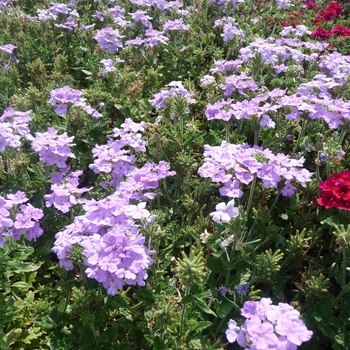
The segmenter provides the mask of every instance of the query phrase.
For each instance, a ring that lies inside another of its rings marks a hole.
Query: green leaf
[[[210,309],[208,305],[202,300],[196,296],[194,294],[193,298],[194,304],[204,312],[208,314],[210,314],[216,317],[218,317],[217,316],[214,311]]]
[[[230,302],[229,301],[224,299],[225,300],[222,300],[220,304],[216,303],[215,305],[215,309],[218,317],[221,318],[226,318],[229,313],[231,312],[234,307],[234,305]]]
[[[81,71],[87,75],[92,75],[93,73],[89,71],[82,69]]]
[[[196,325],[191,325],[188,330],[191,331],[196,331],[196,333],[199,333],[205,329],[211,326],[212,324],[212,322],[208,321],[200,321],[195,324]]]
[[[14,283],[10,286],[13,288],[28,289],[31,287],[29,284],[23,281],[19,281]]]

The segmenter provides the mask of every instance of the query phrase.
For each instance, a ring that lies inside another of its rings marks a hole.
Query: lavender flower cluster
[[[19,191],[14,194],[9,194],[4,198],[0,195],[0,247],[6,242],[6,236],[11,237],[14,239],[19,240],[22,234],[26,234],[26,239],[35,241],[43,232],[39,225],[39,221],[43,216],[42,210],[35,208],[30,203],[22,204],[29,200],[26,196],[24,192]]]
[[[58,131],[50,127],[47,132],[41,133],[37,132],[31,146],[34,151],[38,153],[41,162],[50,166],[56,165],[60,169],[66,169],[66,161],[69,157],[71,158],[75,158],[75,155],[71,152],[70,147],[74,145],[72,142],[75,136],[69,137],[65,131],[62,135],[58,135]]]
[[[154,107],[158,109],[163,109],[167,108],[165,103],[169,98],[174,96],[183,95],[186,99],[188,104],[192,104],[197,102],[196,101],[193,97],[194,93],[191,92],[186,89],[180,81],[174,81],[170,83],[167,85],[171,88],[168,90],[162,90],[158,93],[154,94],[154,98],[148,102]]]
[[[93,118],[99,118],[103,116],[94,109],[86,104],[86,99],[82,97],[83,93],[82,91],[70,88],[69,86],[63,86],[65,87],[55,89],[50,92],[50,96],[49,105],[53,106],[59,103],[55,110],[58,115],[67,114],[68,108],[72,106],[81,107],[86,113],[90,114]]]
[[[231,344],[236,341],[242,348],[254,350],[263,350],[267,349],[276,350],[296,350],[302,343],[310,340],[314,332],[307,329],[304,323],[300,318],[300,314],[296,309],[285,303],[280,303],[274,306],[270,298],[263,298],[259,301],[246,301],[241,309],[241,313],[246,319],[243,325],[239,328],[234,320],[230,319],[226,333],[227,338]]]
[[[222,196],[227,196],[231,198],[240,198],[243,193],[240,189],[241,184],[247,185],[252,182],[254,176],[262,180],[262,184],[264,188],[272,188],[277,189],[279,184],[282,184],[281,194],[284,196],[292,196],[296,189],[292,184],[293,180],[297,180],[302,186],[306,186],[306,182],[311,180],[312,173],[303,168],[304,158],[297,159],[293,159],[281,153],[275,155],[268,149],[256,146],[251,147],[247,144],[238,145],[230,144],[225,141],[219,146],[204,145],[204,163],[198,170],[199,175],[203,177],[210,177],[213,182],[221,182],[225,185],[219,190]]]
[[[80,17],[77,11],[68,7],[68,6],[62,3],[51,2],[51,6],[47,9],[37,9],[38,19],[41,21],[53,20],[56,21],[61,14],[66,20],[62,23],[55,23],[54,25],[59,28],[74,29],[77,25],[74,19]]]
[[[21,144],[21,138],[28,140],[33,140],[33,138],[30,134],[28,124],[31,119],[30,115],[30,111],[23,112],[17,111],[10,107],[5,110],[3,114],[0,118],[0,152],[4,151],[6,147],[15,148],[19,147]]]
[[[124,37],[120,34],[118,29],[114,29],[111,27],[106,27],[104,28],[96,31],[96,36],[95,34],[94,38],[98,43],[101,49],[107,49],[110,54],[117,53],[119,49],[123,47],[123,46],[122,42],[118,39]]]
[[[150,213],[146,208],[146,201],[156,195],[150,191],[157,187],[160,180],[168,176],[175,175],[170,170],[169,164],[161,162],[157,165],[153,163],[147,163],[139,169],[136,165],[136,156],[130,152],[145,152],[147,143],[142,139],[145,123],[136,123],[127,118],[120,128],[115,128],[107,144],[94,147],[93,154],[96,159],[90,167],[96,173],[105,175],[106,181],[99,184],[108,189],[112,194],[100,200],[76,199],[76,193],[87,189],[77,189],[77,179],[81,173],[77,172],[70,174],[61,186],[53,186],[54,194],[46,196],[48,206],[52,204],[60,210],[69,210],[72,205],[80,202],[86,214],[75,217],[74,222],[56,235],[56,239],[53,249],[60,261],[60,265],[67,270],[72,269],[71,250],[76,246],[82,247],[87,276],[101,282],[106,289],[108,294],[113,295],[126,284],[143,286],[147,277],[146,269],[153,263],[151,258],[152,252],[145,246],[145,238],[139,232],[140,219],[143,222],[152,221]],[[106,180],[111,175],[113,179]]]
[[[68,213],[71,207],[77,204],[83,204],[84,200],[79,197],[90,189],[86,188],[79,188],[79,178],[84,171],[78,170],[65,175],[60,183],[55,183],[51,185],[51,189],[52,193],[44,196],[44,198],[46,201],[46,206],[48,207],[53,206],[57,209],[63,213]]]

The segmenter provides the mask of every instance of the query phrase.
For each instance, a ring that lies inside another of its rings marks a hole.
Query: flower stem
[[[254,194],[256,184],[256,180],[257,178],[255,173],[254,176],[254,177],[251,184],[250,192],[248,200],[247,209],[246,207],[246,212],[248,215],[251,207]]]

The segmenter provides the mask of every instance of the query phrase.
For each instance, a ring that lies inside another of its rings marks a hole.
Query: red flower
[[[319,183],[320,193],[320,197],[316,200],[319,205],[323,206],[327,209],[334,207],[339,209],[346,210],[350,211],[350,170],[347,170],[339,174],[335,173],[330,178],[323,182]]]
[[[328,22],[337,17],[343,12],[343,9],[341,5],[337,2],[333,2],[329,4],[325,10],[321,10],[318,12],[318,16],[316,18],[312,23],[313,25],[318,23],[321,22]]]
[[[350,28],[347,27],[343,25],[335,25],[331,30],[332,34],[335,35],[341,35],[342,37],[346,37],[350,36]]]
[[[311,9],[313,9],[317,7],[318,6],[314,3],[310,1],[308,1],[305,3],[305,7],[306,6]]]
[[[337,2],[333,2],[331,3],[327,6],[326,11],[331,11],[337,15],[335,16],[337,16],[344,11],[343,10],[343,9],[341,4]]]
[[[332,36],[332,35],[331,31],[329,31],[321,27],[318,27],[311,35],[315,38],[323,40],[327,40],[328,38]]]

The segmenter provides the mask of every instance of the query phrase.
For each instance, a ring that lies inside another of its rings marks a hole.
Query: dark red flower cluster
[[[319,184],[320,191],[320,198],[317,199],[317,203],[327,209],[334,207],[339,209],[346,210],[350,211],[350,170],[347,170],[339,174],[335,173],[329,178],[325,181]]]
[[[350,28],[347,27],[343,25],[335,25],[331,30],[332,34],[335,35],[341,35],[342,37],[346,37],[350,36]]]
[[[317,7],[316,3],[315,3],[311,1],[307,1],[305,4],[305,6],[311,9],[313,9]]]
[[[333,2],[329,4],[328,5],[325,10],[318,11],[318,15],[312,23],[314,25],[321,22],[328,22],[332,20],[334,18],[338,17],[343,11],[342,5],[337,2]]]
[[[322,40],[326,40],[332,36],[342,35],[340,36],[345,37],[346,37],[350,36],[350,28],[347,27],[343,25],[335,25],[331,30],[327,30],[322,27],[319,27],[311,34],[314,38]]]
[[[332,35],[331,31],[325,29],[321,27],[318,27],[311,35],[315,38],[317,39],[326,40],[332,36]]]

